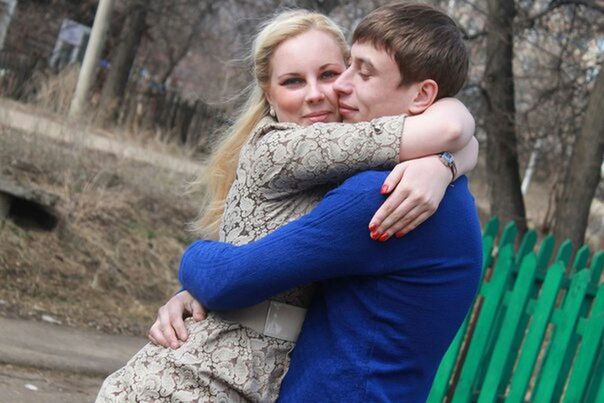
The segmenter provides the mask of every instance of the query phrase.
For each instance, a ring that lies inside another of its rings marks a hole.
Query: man
[[[333,191],[309,214],[252,243],[239,247],[219,242],[199,241],[190,246],[183,256],[179,277],[184,287],[209,309],[235,309],[255,304],[282,291],[311,282],[320,282],[321,290],[309,310],[280,393],[281,401],[425,401],[439,362],[467,312],[477,289],[482,261],[479,223],[465,176],[456,180],[448,190],[436,213],[414,231],[382,243],[371,240],[382,238],[390,223],[382,218],[392,213],[386,203],[370,222],[371,239],[364,230],[373,213],[384,201],[379,190],[401,173],[365,172],[355,176]],[[380,116],[421,113],[438,98],[455,94],[463,83],[467,69],[467,54],[454,23],[443,14],[425,5],[396,4],[378,9],[364,19],[354,33],[350,67],[337,79],[336,88],[340,94],[340,112],[350,122],[369,120]]]

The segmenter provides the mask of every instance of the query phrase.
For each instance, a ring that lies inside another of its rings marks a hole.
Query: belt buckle
[[[306,309],[283,303],[275,301],[270,301],[264,329],[264,334],[268,336],[294,342],[296,341],[300,332],[304,319],[306,313]]]

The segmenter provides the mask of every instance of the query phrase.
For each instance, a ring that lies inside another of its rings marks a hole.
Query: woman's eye
[[[334,71],[326,71],[322,73],[321,76],[323,78],[329,79],[330,78],[338,77],[341,73]]]
[[[303,81],[302,79],[298,78],[291,78],[284,80],[281,84],[281,85],[288,86],[301,84]]]

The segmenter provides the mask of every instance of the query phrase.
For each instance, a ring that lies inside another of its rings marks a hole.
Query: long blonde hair
[[[341,49],[344,56],[349,52],[344,35],[338,26],[327,17],[321,14],[304,10],[284,11],[266,22],[255,38],[252,49],[253,70],[255,78],[247,100],[241,109],[233,125],[226,130],[224,138],[218,145],[209,160],[207,168],[193,183],[192,188],[205,187],[206,199],[199,216],[190,226],[193,231],[207,238],[217,239],[219,226],[224,213],[226,197],[235,179],[240,153],[243,146],[255,127],[263,117],[268,116],[270,107],[264,94],[268,89],[271,75],[270,62],[275,49],[284,41],[313,29],[320,30],[332,35]]]

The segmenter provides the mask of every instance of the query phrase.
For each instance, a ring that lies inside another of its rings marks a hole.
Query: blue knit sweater
[[[196,241],[186,250],[181,261],[179,277],[184,288],[211,310],[228,310],[252,305],[291,288],[318,281],[322,287],[309,310],[280,393],[280,402],[321,401],[375,402],[379,401],[420,402],[425,401],[439,363],[470,307],[479,283],[482,255],[480,228],[474,203],[465,177],[458,178],[448,189],[436,213],[416,229],[403,237],[382,243],[370,240],[367,226],[370,219],[384,200],[379,190],[388,173],[371,171],[356,175],[328,194],[311,213],[288,224],[259,240],[242,246],[210,241]]]

